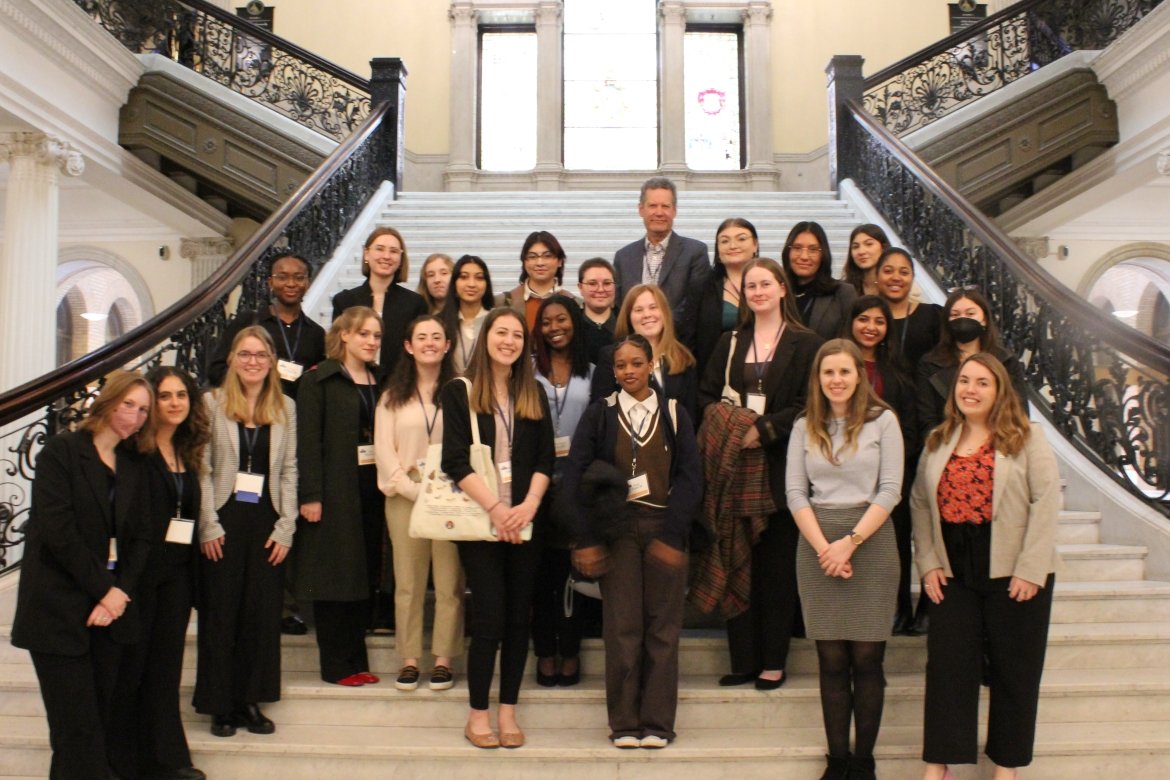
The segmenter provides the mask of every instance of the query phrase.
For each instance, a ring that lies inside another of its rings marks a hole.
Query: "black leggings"
[[[458,542],[459,554],[472,595],[471,636],[467,665],[470,705],[472,709],[487,710],[497,651],[500,656],[500,704],[516,705],[528,653],[531,608],[540,555],[540,543],[534,541],[520,544],[497,542]]]
[[[860,758],[872,758],[882,717],[885,684],[883,662],[886,643],[839,640],[818,640],[816,644],[819,663],[819,680],[824,724],[829,754],[835,756],[846,756],[850,751],[850,731],[851,719],[856,731],[856,739],[853,753]]]

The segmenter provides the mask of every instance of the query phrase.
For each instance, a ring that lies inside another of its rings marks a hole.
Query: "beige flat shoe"
[[[514,732],[500,732],[498,743],[500,747],[511,749],[524,746],[525,742],[525,736],[522,731],[518,730]]]
[[[480,734],[472,733],[469,725],[465,727],[465,737],[474,747],[482,749],[492,749],[499,748],[502,744],[500,739],[493,731],[486,734]]]

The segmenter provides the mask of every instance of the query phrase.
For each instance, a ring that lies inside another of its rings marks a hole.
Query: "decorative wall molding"
[[[1045,236],[1041,237],[1027,237],[1013,236],[1012,239],[1024,254],[1033,260],[1038,261],[1043,259],[1050,254],[1049,243],[1049,238]]]
[[[66,176],[79,176],[84,172],[85,163],[80,151],[70,143],[55,135],[36,132],[10,132],[0,134],[0,161],[20,157],[33,157],[38,163],[54,165]]]
[[[87,265],[104,266],[117,271],[129,284],[137,297],[143,321],[152,318],[156,311],[153,298],[149,286],[140,272],[132,263],[121,256],[102,248],[85,244],[62,245],[58,252],[58,281],[59,285],[69,277],[71,268],[73,273],[84,269]]]
[[[1096,283],[1107,270],[1125,261],[1143,258],[1151,258],[1163,260],[1170,264],[1170,243],[1142,241],[1135,241],[1116,248],[1102,255],[1082,276],[1076,287],[1077,294],[1086,299]]]
[[[1142,86],[1157,72],[1170,70],[1170,5],[1163,3],[1151,11],[1112,45],[1103,51],[1093,63],[1093,68],[1107,88],[1112,99],[1119,102],[1129,93]]]

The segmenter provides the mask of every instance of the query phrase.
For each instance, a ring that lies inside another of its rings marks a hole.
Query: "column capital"
[[[741,11],[741,17],[745,24],[752,25],[760,24],[767,25],[770,21],[772,17],[773,11],[771,2],[765,2],[761,0],[753,0]]]
[[[660,16],[668,23],[681,24],[685,24],[686,14],[686,8],[681,0],[662,0],[659,7]]]
[[[79,176],[84,172],[85,164],[80,151],[70,143],[54,135],[31,131],[0,133],[0,160],[21,157],[31,157],[41,164],[56,165],[63,174],[70,176]]]
[[[545,23],[552,23],[558,21],[562,15],[562,4],[561,0],[540,0],[536,8],[536,21],[538,24]]]
[[[468,25],[474,24],[477,18],[477,9],[465,1],[461,2],[457,1],[451,4],[448,14],[449,18],[457,25],[463,24]]]
[[[182,238],[180,242],[180,257],[193,261],[210,258],[225,258],[232,253],[234,241],[229,237],[211,236],[213,237],[189,238]]]

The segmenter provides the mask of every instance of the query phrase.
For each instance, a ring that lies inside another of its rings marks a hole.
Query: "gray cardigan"
[[[213,390],[204,396],[211,424],[211,441],[204,454],[204,473],[201,479],[202,497],[199,522],[199,542],[207,542],[223,536],[225,532],[218,519],[218,509],[226,504],[231,495],[239,468],[239,437],[237,422],[226,417],[216,394]],[[297,493],[298,477],[296,454],[296,417],[295,402],[282,395],[287,422],[271,424],[270,429],[269,460],[267,483],[272,504],[279,516],[269,540],[291,548],[298,511]]]
[[[1013,456],[996,451],[994,470],[990,578],[1014,576],[1043,587],[1048,574],[1056,570],[1059,562],[1055,547],[1055,534],[1060,503],[1059,473],[1054,455],[1041,429],[1033,424],[1024,450]],[[911,496],[911,507],[916,564],[920,575],[940,567],[948,578],[953,576],[943,540],[940,514],[937,499],[939,480],[962,434],[960,429],[934,452],[923,450]]]

